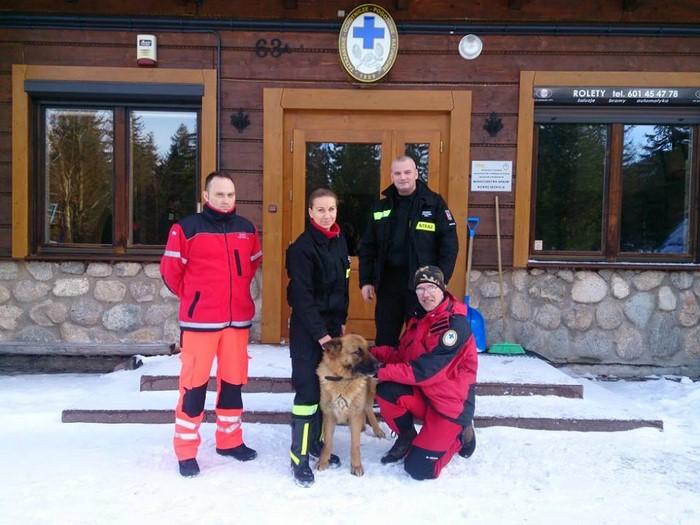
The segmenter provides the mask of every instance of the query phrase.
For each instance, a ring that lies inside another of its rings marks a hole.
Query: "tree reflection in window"
[[[98,109],[87,107],[46,107],[44,111],[45,134],[43,155],[45,195],[39,208],[44,210],[44,244],[99,245],[127,247],[131,245],[152,246],[165,244],[168,229],[174,222],[195,211],[198,156],[197,110],[131,110],[122,105]],[[115,215],[123,219],[114,221]]]
[[[164,244],[170,226],[185,216],[195,212],[197,160],[197,112],[159,111],[130,111],[131,157],[131,193],[133,199],[131,225],[131,244]]]
[[[689,250],[688,221],[690,210],[691,181],[690,148],[692,141],[691,127],[685,126],[659,125],[624,125],[624,136],[621,234],[620,251],[640,253],[670,253],[687,254]]]
[[[603,198],[606,156],[607,126],[600,124],[542,124],[538,126],[539,135],[537,165],[535,231],[535,240],[542,240],[542,249],[552,251],[580,251],[597,252],[602,250]]]
[[[415,161],[419,179],[423,182],[427,184],[429,175],[429,149],[430,145],[426,143],[410,143],[405,145],[405,155],[409,156]]]
[[[45,138],[46,213],[45,228],[45,243],[77,243],[108,244],[112,242],[113,163],[113,112],[109,110],[91,109],[55,109],[46,109],[45,116],[46,131]]]

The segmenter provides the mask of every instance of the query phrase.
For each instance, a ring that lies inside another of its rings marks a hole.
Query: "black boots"
[[[252,460],[257,457],[257,452],[254,450],[248,447],[243,443],[236,447],[225,449],[221,449],[217,448],[216,451],[219,455],[231,457],[243,462]]]
[[[232,457],[240,461],[248,461],[257,458],[257,452],[243,444],[242,444],[237,447],[226,449],[221,449],[217,448],[216,451],[220,455]],[[178,461],[180,475],[184,477],[193,477],[198,475],[200,471],[197,460],[194,458]]]
[[[311,417],[311,424],[309,436],[310,437],[309,454],[314,458],[319,458],[323,447],[323,441],[321,440],[322,430],[322,413],[320,407]],[[331,454],[329,460],[329,464],[331,468],[336,468],[340,466],[340,460],[338,456],[332,453]]]
[[[400,432],[394,444],[391,448],[380,460],[382,464],[394,463],[403,459],[407,454],[413,440],[417,434],[412,424],[411,426]]]
[[[193,477],[198,475],[200,471],[197,461],[194,457],[190,459],[184,460],[179,461],[179,473],[184,477]]]
[[[291,465],[295,481],[299,485],[305,487],[311,486],[314,482],[314,475],[309,464],[309,444],[311,432],[311,420],[314,416],[301,416],[293,415],[292,420],[292,442],[290,451]]]
[[[468,458],[474,453],[476,446],[476,437],[473,425],[472,423],[470,426],[466,427],[461,434],[460,439],[462,443],[462,446],[458,453],[461,457]]]

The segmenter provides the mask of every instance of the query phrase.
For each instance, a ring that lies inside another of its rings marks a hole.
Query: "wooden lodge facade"
[[[221,0],[157,0],[152,2],[26,1],[0,1],[0,346],[14,352],[66,352],[178,341],[176,300],[162,285],[157,266],[169,224],[197,208],[203,178],[216,168],[233,172],[237,181],[237,210],[256,224],[263,239],[264,263],[252,290],[258,306],[253,339],[275,344],[287,339],[284,250],[304,227],[306,195],[315,185],[328,184],[341,196],[341,225],[356,242],[367,219],[367,207],[389,183],[389,162],[399,154],[415,156],[422,179],[445,197],[459,224],[460,253],[450,289],[459,298],[466,292],[467,217],[478,217],[469,287],[470,301],[486,318],[489,343],[513,340],[553,361],[594,365],[604,372],[673,372],[700,375],[700,238],[698,200],[700,189],[700,1],[620,0],[601,2],[376,0],[397,26],[397,53],[391,67],[376,81],[353,77],[341,63],[338,41],[344,21],[361,2],[302,0],[225,1]],[[372,336],[372,309],[360,301],[354,256],[350,329]],[[496,198],[498,203],[505,302],[500,301]],[[156,64],[148,64],[148,50],[137,56],[137,47],[153,45]]]

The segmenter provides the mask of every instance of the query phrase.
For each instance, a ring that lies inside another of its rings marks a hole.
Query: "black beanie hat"
[[[446,289],[443,273],[439,267],[430,265],[432,266],[424,266],[419,268],[416,272],[414,278],[414,287],[417,287],[420,283],[427,282],[431,283],[439,287],[444,292]]]

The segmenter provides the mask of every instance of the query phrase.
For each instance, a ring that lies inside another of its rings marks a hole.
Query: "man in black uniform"
[[[418,304],[413,289],[412,277],[420,266],[433,265],[441,269],[447,282],[452,275],[459,247],[455,221],[443,198],[428,188],[426,184],[419,180],[415,162],[409,156],[400,156],[391,163],[392,185],[382,192],[383,198],[374,204],[368,226],[362,238],[359,250],[359,274],[362,297],[366,303],[376,298],[375,317],[376,333],[375,344],[396,346],[404,323]]]

